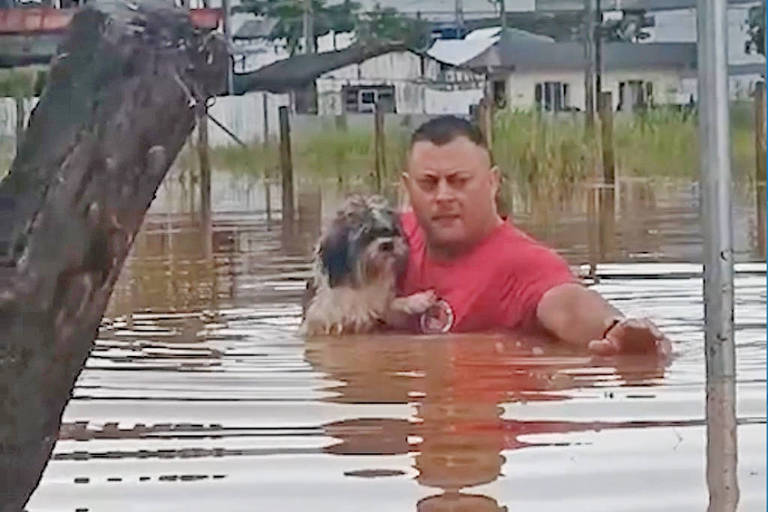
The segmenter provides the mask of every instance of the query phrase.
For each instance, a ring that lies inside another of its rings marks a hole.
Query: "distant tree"
[[[408,46],[423,47],[429,38],[426,24],[418,20],[406,17],[393,8],[383,8],[378,4],[369,12],[361,12],[359,3],[352,0],[347,0],[331,5],[326,5],[326,0],[312,0],[315,38],[331,33],[355,32],[357,42],[362,44],[393,43],[400,42]],[[285,40],[288,52],[292,55],[298,51],[303,37],[303,16],[304,0],[246,0],[235,9],[239,12],[250,12],[256,15],[277,19],[277,24],[269,36],[269,40]]]
[[[292,55],[299,49],[303,35],[303,24],[304,0],[246,0],[235,9],[239,12],[250,12],[256,15],[275,19],[279,21],[269,36],[270,40],[285,39],[288,52]],[[326,0],[312,0],[314,28],[314,37],[316,38],[332,32],[336,33],[347,32],[354,30],[360,5],[352,0],[344,0],[342,3],[326,6]]]
[[[752,7],[749,9],[747,17],[747,30],[749,38],[745,45],[745,49],[746,53],[758,53],[765,56],[765,22],[766,14],[764,1],[761,5]]]
[[[425,48],[429,42],[430,36],[427,24],[421,20],[405,16],[392,7],[383,8],[377,3],[374,8],[361,17],[356,29],[356,36],[358,41],[364,44],[385,43],[401,43],[412,48]]]

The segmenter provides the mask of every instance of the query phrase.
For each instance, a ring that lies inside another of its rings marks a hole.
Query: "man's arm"
[[[595,354],[610,355],[620,353],[655,353],[666,356],[670,353],[670,342],[651,321],[644,319],[627,318],[617,309],[610,304],[598,293],[575,283],[566,283],[554,287],[544,294],[538,304],[536,311],[537,320],[544,328],[558,338],[570,344],[588,349]]]

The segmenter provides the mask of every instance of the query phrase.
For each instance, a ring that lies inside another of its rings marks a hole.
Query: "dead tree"
[[[21,511],[38,482],[56,441],[64,408],[91,349],[107,302],[135,235],[163,177],[193,128],[196,108],[224,88],[228,58],[223,39],[193,28],[185,11],[175,9],[168,3],[103,2],[77,13],[52,65],[48,85],[32,115],[26,136],[6,178],[0,184],[0,512]]]

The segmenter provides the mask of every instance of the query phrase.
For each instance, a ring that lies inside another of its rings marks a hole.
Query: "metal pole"
[[[229,95],[233,94],[234,89],[233,82],[233,65],[232,44],[230,20],[230,0],[222,0],[222,28],[226,42],[229,60],[227,68],[227,92]]]
[[[601,0],[596,0],[595,6],[596,14],[596,26],[594,27],[595,61],[595,95],[600,99],[602,92],[602,34],[603,16],[601,4]],[[598,102],[598,110],[599,108],[599,100]]]
[[[735,402],[735,354],[733,324],[734,311],[731,184],[727,66],[727,0],[698,0],[697,19],[698,51],[699,123],[703,231],[704,235],[704,305],[705,325],[707,449],[707,481],[710,495],[709,512],[735,511],[739,497],[737,474],[737,436]]]
[[[464,28],[463,0],[455,0],[455,21],[457,29],[460,31],[460,38],[463,38]]]
[[[585,108],[587,135],[591,135],[594,127],[594,67],[593,52],[594,46],[592,41],[594,33],[594,14],[592,0],[584,0],[584,67]]]
[[[506,33],[507,26],[506,5],[505,7],[506,0],[500,0],[500,16],[501,20],[502,38]]]

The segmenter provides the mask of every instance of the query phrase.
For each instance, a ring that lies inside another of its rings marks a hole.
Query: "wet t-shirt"
[[[400,295],[408,295],[421,291],[434,290],[440,300],[440,331],[445,332],[466,332],[536,328],[536,308],[543,294],[558,285],[577,281],[566,262],[552,250],[534,240],[508,222],[501,224],[470,252],[449,261],[433,260],[427,253],[424,234],[413,212],[402,213],[401,219],[410,250],[407,270],[400,284]],[[422,321],[421,328],[429,330]]]

